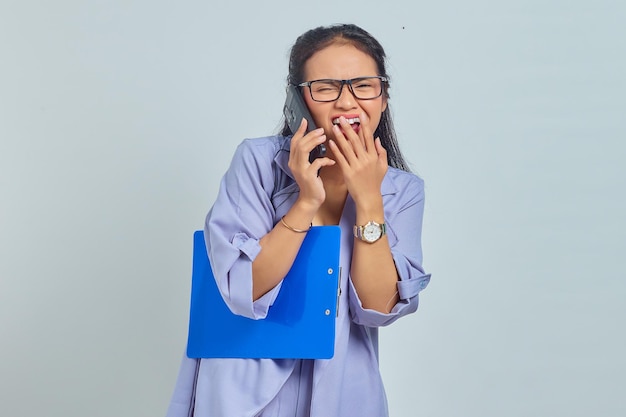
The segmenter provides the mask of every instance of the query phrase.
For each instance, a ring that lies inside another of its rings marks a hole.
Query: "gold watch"
[[[370,221],[364,225],[360,226],[356,225],[354,227],[354,236],[359,239],[365,242],[370,243],[374,243],[386,234],[386,228],[385,223],[380,224],[374,221]]]

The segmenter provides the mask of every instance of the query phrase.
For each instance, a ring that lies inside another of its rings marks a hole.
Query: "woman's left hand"
[[[334,125],[333,130],[334,140],[329,140],[329,145],[333,151],[334,157],[343,174],[349,193],[358,205],[360,201],[366,201],[370,199],[381,199],[381,184],[388,167],[386,150],[382,146],[379,138],[374,139],[369,119],[363,111],[360,116],[360,126],[358,135],[344,117],[340,117],[340,126]]]

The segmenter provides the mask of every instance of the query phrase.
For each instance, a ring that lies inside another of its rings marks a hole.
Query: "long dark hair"
[[[299,36],[291,49],[289,64],[289,73],[287,79],[288,84],[298,84],[304,81],[304,66],[308,59],[317,52],[334,43],[348,43],[372,57],[376,63],[379,75],[388,78],[385,65],[385,59],[386,55],[382,46],[373,36],[358,26],[351,24],[340,24],[312,29]],[[405,159],[399,148],[391,115],[388,104],[383,114],[373,137],[380,137],[382,146],[387,150],[388,165],[406,171],[410,171]],[[285,120],[281,135],[288,136],[293,134]],[[389,98],[388,83],[384,83],[384,97]]]

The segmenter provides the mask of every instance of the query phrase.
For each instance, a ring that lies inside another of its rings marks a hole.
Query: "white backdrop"
[[[392,79],[391,104],[402,146],[415,171],[427,181],[427,200],[423,238],[425,266],[434,278],[422,296],[420,311],[382,331],[381,364],[393,417],[433,416],[626,416],[626,352],[623,251],[626,246],[624,142],[626,138],[626,6],[621,1],[371,1],[351,2],[322,0],[307,5],[290,2],[221,2],[142,0],[78,1],[0,0],[0,416],[159,416],[165,413],[185,344],[191,267],[192,232],[200,228],[236,145],[244,138],[275,133],[280,121],[289,48],[299,33],[322,24],[353,21],[368,30],[388,49]]]

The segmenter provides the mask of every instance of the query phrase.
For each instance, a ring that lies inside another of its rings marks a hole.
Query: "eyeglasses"
[[[381,96],[383,91],[383,83],[389,82],[386,77],[378,76],[371,76],[367,77],[362,77],[344,80],[332,79],[323,79],[310,81],[297,84],[300,87],[308,87],[310,92],[311,97],[314,101],[321,102],[331,102],[339,99],[343,90],[343,86],[347,85],[354,97],[361,100],[368,100],[375,99]]]

